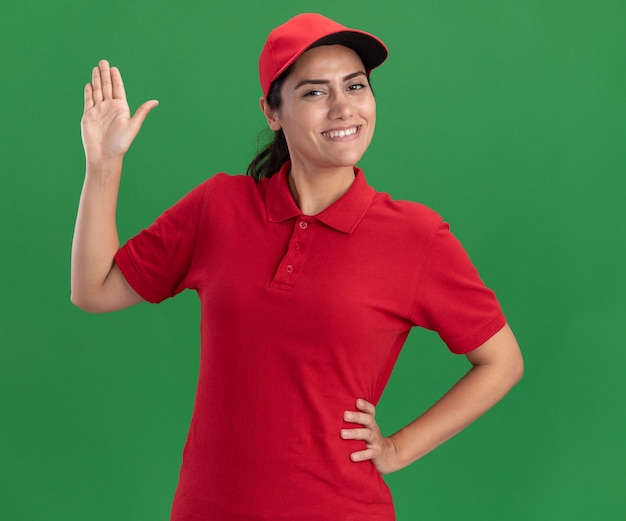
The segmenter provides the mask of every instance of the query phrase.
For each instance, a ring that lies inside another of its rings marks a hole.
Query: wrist
[[[425,452],[417,441],[414,435],[409,434],[402,429],[401,430],[391,435],[388,439],[394,450],[393,471],[400,470],[410,465],[424,455]]]
[[[121,167],[123,162],[124,154],[107,157],[103,157],[92,159],[86,156],[86,165],[88,169],[113,169]]]
[[[121,175],[123,160],[123,156],[122,156],[97,160],[86,160],[86,176],[103,178],[118,177]]]

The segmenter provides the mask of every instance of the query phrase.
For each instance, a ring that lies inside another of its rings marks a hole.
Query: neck
[[[352,166],[329,170],[312,172],[296,167],[292,164],[288,177],[290,190],[296,203],[304,215],[316,215],[330,206],[346,193],[354,181],[354,170]]]

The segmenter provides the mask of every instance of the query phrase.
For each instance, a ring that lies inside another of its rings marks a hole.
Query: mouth
[[[322,131],[322,135],[327,138],[333,139],[349,137],[354,135],[358,133],[361,127],[360,125],[357,126],[355,126],[343,129],[331,130],[323,132]]]

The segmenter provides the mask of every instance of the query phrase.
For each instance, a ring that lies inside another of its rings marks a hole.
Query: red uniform
[[[390,492],[371,462],[353,463],[348,456],[365,447],[362,441],[341,439],[344,411],[353,409],[357,397],[377,403],[411,327],[419,326],[437,331],[452,352],[465,353],[479,346],[504,326],[505,320],[493,292],[485,287],[465,252],[438,214],[417,203],[392,200],[388,195],[373,191],[358,168],[354,183],[343,197],[315,217],[302,215],[288,190],[288,162],[277,174],[256,184],[250,177],[219,174],[200,185],[119,250],[116,261],[129,283],[146,301],[158,302],[188,288],[198,291],[202,307],[200,372],[194,410],[172,512],[172,521],[389,521],[395,519]]]

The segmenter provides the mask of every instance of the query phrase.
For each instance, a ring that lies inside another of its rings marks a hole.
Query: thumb
[[[147,116],[152,109],[156,107],[160,103],[156,100],[152,100],[145,102],[137,109],[135,113],[131,119],[131,121],[138,131]]]

